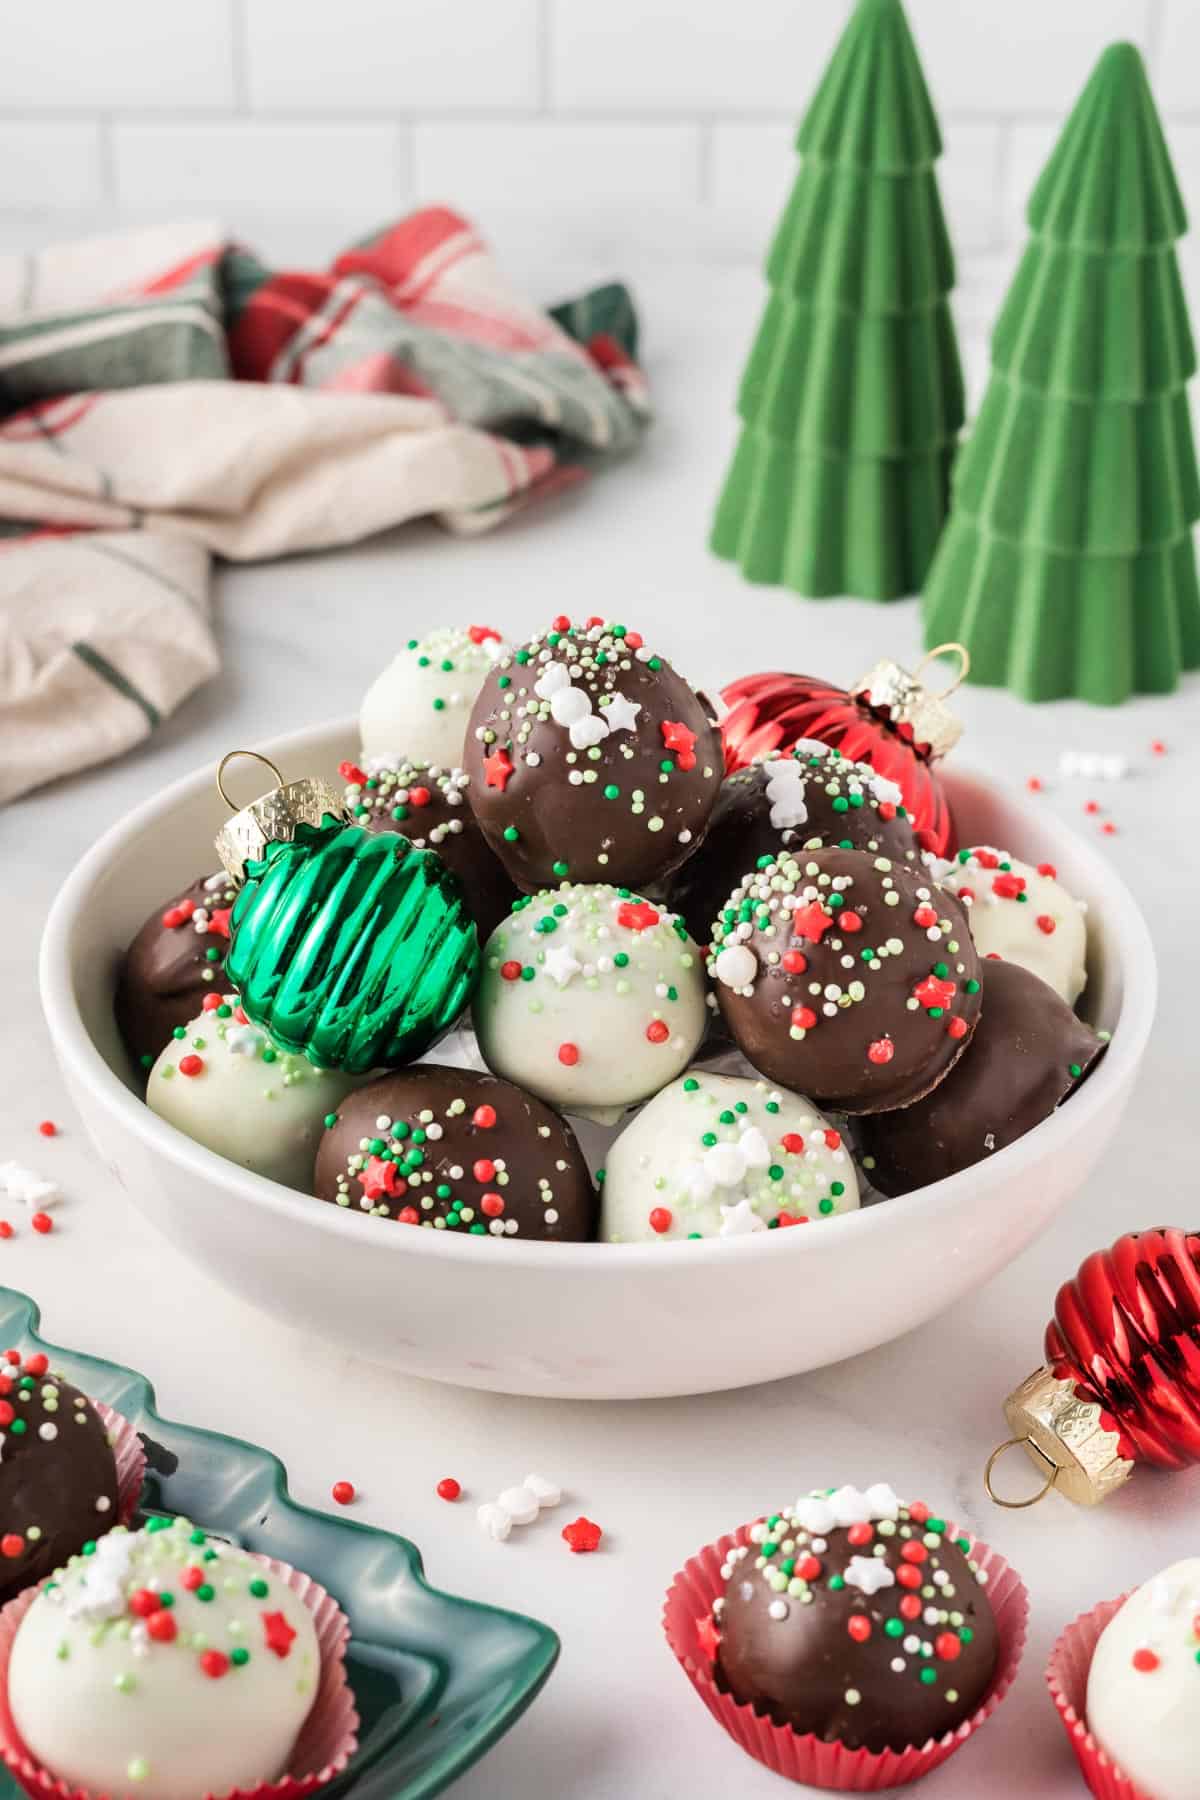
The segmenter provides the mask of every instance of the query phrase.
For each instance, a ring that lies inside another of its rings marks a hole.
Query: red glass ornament
[[[921,702],[911,718],[893,696],[872,698],[865,681],[854,693],[812,676],[774,671],[744,676],[724,687],[721,696],[728,710],[721,724],[727,774],[765,755],[786,751],[800,739],[815,739],[836,748],[848,758],[866,763],[899,786],[922,847],[939,855],[948,855],[953,843],[953,823],[944,790],[932,763],[949,745],[945,737],[919,735],[923,722],[935,717],[944,725],[949,716],[934,697],[917,688]]]
[[[1075,1278],[1060,1289],[1045,1341],[1046,1360],[1056,1378],[1074,1381],[1078,1398],[1099,1403],[1103,1428],[1119,1433],[1121,1457],[1172,1471],[1200,1462],[1200,1235],[1177,1228],[1155,1228],[1121,1237],[1110,1249],[1093,1253],[1083,1262]]]

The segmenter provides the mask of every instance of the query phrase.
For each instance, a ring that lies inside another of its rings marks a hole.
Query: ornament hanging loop
[[[236,813],[242,810],[241,806],[229,796],[224,784],[225,770],[231,762],[239,758],[248,758],[265,766],[275,778],[275,790],[283,789],[284,777],[276,765],[265,755],[254,750],[236,749],[225,754],[219,763],[216,774],[216,784],[221,797],[232,813]]]
[[[990,1499],[1000,1507],[1010,1510],[1024,1510],[1037,1504],[1054,1488],[1059,1472],[1058,1468],[1046,1458],[1034,1441],[1028,1437],[1014,1437],[1004,1442],[994,1450],[988,1460],[984,1475],[984,1485]],[[1045,1463],[1050,1471],[1041,1487],[1028,1497],[1017,1499],[1006,1497],[997,1492],[993,1484],[993,1472],[999,1459],[1012,1448],[1020,1448]]]
[[[948,641],[931,648],[918,664],[914,672],[914,678],[919,680],[925,668],[941,656],[955,656],[959,665],[957,674],[941,692],[930,697],[939,700],[945,700],[957,690],[968,677],[971,663],[970,653],[964,645],[955,641]]]

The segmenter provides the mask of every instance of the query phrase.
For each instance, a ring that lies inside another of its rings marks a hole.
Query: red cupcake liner
[[[994,1612],[998,1636],[998,1665],[983,1701],[972,1716],[941,1737],[901,1751],[854,1749],[779,1725],[718,1688],[713,1678],[713,1658],[699,1634],[711,1619],[713,1602],[727,1586],[720,1572],[732,1548],[749,1543],[750,1524],[698,1552],[675,1577],[666,1597],[662,1624],[670,1647],[711,1715],[748,1754],[791,1781],[839,1791],[871,1792],[911,1783],[940,1766],[990,1718],[1011,1687],[1019,1667],[1025,1643],[1029,1611],[1027,1590],[1017,1574],[999,1554],[975,1539],[970,1555],[988,1575],[986,1594]]]
[[[132,1423],[114,1409],[100,1402],[91,1400],[90,1404],[106,1429],[116,1465],[118,1496],[118,1517],[105,1522],[97,1516],[97,1533],[115,1524],[130,1525],[138,1508],[146,1467],[146,1456],[141,1437]]]
[[[321,1677],[316,1697],[291,1754],[289,1771],[277,1781],[231,1790],[221,1796],[197,1795],[196,1800],[300,1800],[340,1775],[357,1748],[358,1719],[345,1670],[345,1651],[349,1636],[348,1620],[328,1592],[306,1574],[272,1558],[257,1556],[253,1559],[290,1589],[310,1613],[318,1641]],[[107,1800],[53,1776],[29,1754],[19,1736],[8,1705],[7,1678],[13,1640],[23,1617],[37,1596],[37,1589],[28,1589],[0,1610],[0,1758],[31,1800]]]
[[[1087,1684],[1094,1651],[1100,1635],[1128,1598],[1129,1594],[1101,1603],[1066,1627],[1055,1645],[1045,1673],[1049,1690],[1087,1786],[1097,1800],[1152,1800],[1145,1792],[1112,1761],[1086,1726]]]

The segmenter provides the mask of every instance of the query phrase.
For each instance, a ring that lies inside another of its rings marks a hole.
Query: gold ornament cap
[[[1004,1410],[1014,1436],[992,1453],[985,1472],[985,1486],[992,1501],[1006,1508],[1017,1509],[1034,1505],[1053,1489],[1078,1505],[1089,1506],[1100,1504],[1125,1483],[1135,1466],[1119,1454],[1119,1434],[1103,1427],[1101,1406],[1097,1402],[1079,1398],[1073,1381],[1056,1378],[1048,1367],[1035,1370],[1006,1400]],[[1007,1498],[996,1492],[991,1476],[998,1461],[1010,1448],[1022,1447],[1042,1478],[1042,1487],[1026,1498]]]
[[[943,756],[956,744],[962,733],[962,723],[945,702],[967,677],[970,665],[969,652],[958,643],[944,643],[931,650],[911,673],[893,660],[885,658],[876,663],[850,690],[852,696],[875,707],[886,708],[892,724],[906,724],[911,728],[913,744],[927,751],[931,760]],[[922,683],[921,674],[928,664],[943,655],[955,655],[960,663],[958,673],[940,693],[933,693]]]
[[[218,790],[233,814],[213,840],[222,864],[235,884],[244,882],[247,862],[261,859],[269,843],[293,840],[298,824],[318,826],[328,814],[341,822],[353,822],[339,792],[326,780],[310,777],[287,783],[275,764],[256,751],[236,750],[226,754],[219,765],[216,778]],[[240,808],[227,792],[223,780],[227,765],[238,757],[248,757],[264,765],[275,778],[275,787],[248,805]]]

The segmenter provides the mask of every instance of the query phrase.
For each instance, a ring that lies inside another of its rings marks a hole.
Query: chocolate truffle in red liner
[[[897,1750],[939,1738],[975,1713],[997,1667],[998,1639],[984,1572],[970,1557],[970,1540],[950,1538],[946,1523],[920,1504],[903,1505],[885,1483],[860,1491],[852,1487],[807,1496],[752,1528],[750,1544],[729,1552],[724,1596],[714,1604],[717,1682],[739,1703],[749,1703],[776,1723],[852,1749]]]

